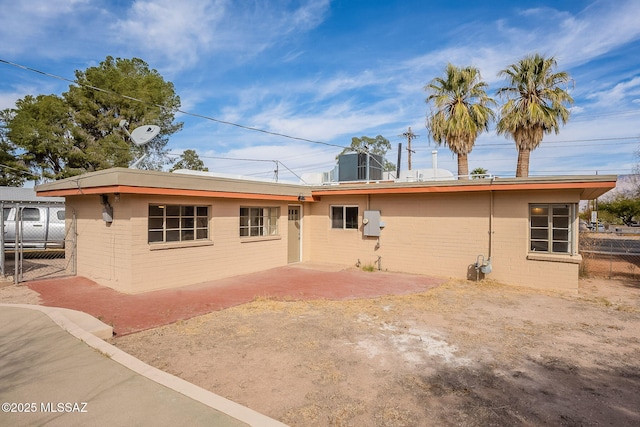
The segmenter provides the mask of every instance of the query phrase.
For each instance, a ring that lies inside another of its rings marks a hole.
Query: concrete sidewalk
[[[0,304],[0,425],[13,426],[49,425],[53,426],[96,425],[122,426],[145,425],[198,426],[285,426],[283,424],[143,363],[77,326],[64,312],[50,307]]]

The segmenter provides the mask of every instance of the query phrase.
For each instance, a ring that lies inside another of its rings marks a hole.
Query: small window
[[[11,208],[3,208],[3,219],[6,221],[8,219]]]
[[[58,210],[56,213],[56,215],[57,219],[62,221],[65,220],[65,210]]]
[[[358,229],[358,206],[331,206],[331,227],[334,229]]]
[[[175,205],[149,205],[148,220],[148,243],[155,243],[178,242],[201,240],[205,240],[209,239],[209,206]]]
[[[278,234],[278,221],[280,214],[280,207],[240,207],[240,218],[239,233],[240,237],[274,236]]]
[[[560,253],[566,254],[571,253],[573,246],[573,235],[571,226],[574,220],[576,209],[574,204],[536,204],[530,206],[530,251],[535,252]]]

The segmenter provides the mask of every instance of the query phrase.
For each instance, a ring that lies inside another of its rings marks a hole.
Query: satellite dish
[[[126,127],[129,123],[125,120],[120,120],[119,125],[129,137],[133,142],[137,146],[142,147],[145,145],[158,135],[160,131],[160,127],[155,125],[144,125],[134,129],[130,134]],[[147,155],[146,151],[145,149],[145,153],[132,164],[130,168],[136,169],[141,162]]]
[[[143,125],[133,130],[129,135],[135,145],[142,146],[146,144],[158,135],[160,131],[160,127],[155,125]]]

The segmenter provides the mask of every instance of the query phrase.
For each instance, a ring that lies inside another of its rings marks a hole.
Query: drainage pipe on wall
[[[485,269],[484,273],[490,273],[492,269],[492,256],[493,238],[494,206],[494,191],[490,190],[490,204],[489,227],[488,253],[487,265]],[[493,183],[493,176],[490,182]]]

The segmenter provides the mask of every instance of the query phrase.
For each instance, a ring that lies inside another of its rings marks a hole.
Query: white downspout
[[[491,260],[492,254],[492,243],[494,212],[494,194],[493,190],[490,190],[490,207],[489,230],[489,240],[488,245],[489,243],[488,254],[488,259]]]

